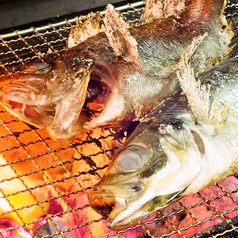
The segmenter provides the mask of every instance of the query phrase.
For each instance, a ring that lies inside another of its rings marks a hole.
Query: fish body
[[[197,36],[207,32],[208,36],[194,55],[193,65],[197,74],[226,57],[230,50],[228,45],[233,34],[226,22],[223,15],[224,0],[194,0],[186,1],[187,5],[179,17],[172,16],[135,27],[130,29],[130,35],[136,40],[139,60],[139,64],[132,61],[128,61],[123,57],[116,55],[110,43],[106,34],[102,32],[85,40],[78,45],[68,50],[54,62],[50,65],[42,66],[49,70],[38,70],[38,65],[34,65],[2,89],[0,93],[2,101],[6,109],[23,120],[38,127],[45,127],[53,138],[60,139],[67,139],[78,133],[79,129],[83,127],[90,129],[100,126],[117,126],[124,122],[140,119],[178,88],[178,80],[174,68],[184,48]],[[87,122],[78,120],[87,96],[87,88],[91,80],[100,81],[106,88],[103,92],[105,99],[105,106],[100,115]]]
[[[178,82],[174,68],[180,57],[181,53],[187,45],[191,43],[192,39],[197,36],[208,32],[208,36],[201,46],[194,58],[197,73],[201,72],[215,63],[225,56],[230,50],[226,43],[219,42],[222,26],[224,23],[224,19],[221,15],[223,10],[223,1],[212,1],[208,2],[200,1],[191,1],[179,19],[172,17],[165,18],[130,29],[131,36],[136,40],[140,63],[139,65],[126,61],[121,57],[117,57],[110,45],[106,36],[102,33],[83,42],[73,49],[81,52],[94,60],[95,71],[93,70],[108,87],[110,92],[106,100],[104,108],[100,115],[85,124],[85,128],[93,128],[98,126],[113,125],[117,125],[124,121],[138,120],[144,116],[164,99],[178,88]],[[196,62],[199,57],[203,54],[202,59],[199,64]],[[223,39],[229,38],[225,37]]]
[[[208,185],[216,183],[237,171],[238,159],[238,64],[238,58],[232,58],[210,69],[199,76],[200,83],[195,88],[190,87],[191,97],[186,94],[180,89],[148,114],[140,123],[113,159],[101,181],[94,188],[89,198],[91,206],[102,215],[108,217],[108,226],[113,229],[118,229],[137,221],[152,212],[166,206],[182,196],[197,192]],[[192,103],[201,100],[203,104],[198,111]],[[196,98],[196,91],[199,88],[200,92]],[[189,81],[190,77],[185,79]]]

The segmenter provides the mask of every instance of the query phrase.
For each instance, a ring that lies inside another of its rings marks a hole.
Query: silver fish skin
[[[205,85],[210,91],[208,117],[204,113],[198,112],[196,117],[189,104],[187,98],[181,90],[177,91],[163,103],[157,107],[144,118],[112,160],[103,178],[94,188],[89,197],[91,206],[99,213],[108,218],[108,227],[117,230],[141,219],[150,213],[166,206],[182,196],[194,193],[207,186],[215,183],[237,172],[238,158],[238,56],[219,64],[200,75],[201,85]]]
[[[38,70],[39,65],[34,65],[19,76],[13,79],[11,83],[3,88],[0,93],[1,100],[8,111],[23,120],[37,127],[45,127],[54,139],[68,139],[78,133],[83,126],[89,130],[98,126],[119,126],[124,122],[140,119],[177,89],[178,83],[174,68],[185,46],[191,42],[194,37],[208,32],[208,36],[194,55],[194,65],[197,74],[225,57],[230,52],[229,42],[233,35],[223,16],[224,0],[192,0],[186,2],[187,6],[179,18],[171,17],[158,20],[130,29],[130,33],[136,40],[140,62],[140,66],[126,61],[121,56],[116,56],[104,32],[91,37],[65,52],[59,59],[52,63],[52,70],[47,64],[44,69]],[[88,82],[94,80],[98,80],[107,86],[105,98],[105,106],[100,115],[90,121],[85,122],[78,120],[86,97]],[[198,63],[197,58],[202,59]]]

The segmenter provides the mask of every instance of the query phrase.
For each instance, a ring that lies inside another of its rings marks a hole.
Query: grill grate
[[[117,232],[109,230],[106,226],[106,220],[94,212],[88,205],[87,194],[95,183],[99,181],[106,169],[111,157],[130,131],[113,131],[109,129],[97,129],[91,133],[85,131],[70,141],[52,141],[46,131],[32,127],[9,114],[4,108],[0,106],[0,237],[6,237],[11,234],[12,238],[21,233],[23,237],[108,237],[168,237],[172,238],[183,237],[230,237],[236,237],[238,233],[238,179],[233,175],[215,186],[211,186],[193,195],[184,197],[170,206],[152,214],[141,222]],[[39,27],[34,27],[24,30],[11,32],[0,36],[0,86],[4,85],[12,74],[20,71],[34,61],[46,62],[59,55],[65,50],[68,34],[71,27],[75,23],[76,17],[64,21]],[[143,1],[119,7],[125,16],[136,21],[143,7]],[[238,15],[237,11],[238,7],[236,1],[231,0],[227,9],[227,13],[232,19]],[[9,224],[9,218],[14,221]]]

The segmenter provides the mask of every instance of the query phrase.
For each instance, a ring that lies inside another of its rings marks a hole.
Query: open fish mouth
[[[90,80],[87,89],[87,94],[84,106],[88,106],[86,104],[90,102],[94,102],[97,104],[102,104],[103,106],[107,103],[108,99],[113,91],[114,91],[114,87],[117,87],[116,79],[115,78],[109,67],[102,63],[94,62],[91,69],[90,76]]]
[[[117,230],[134,223],[139,220],[144,218],[154,210],[156,205],[161,208],[165,207],[172,200],[179,196],[179,192],[172,193],[166,195],[156,196],[156,191],[151,187],[146,188],[144,184],[138,182],[137,184],[124,184],[120,186],[113,186],[109,185],[107,186],[94,187],[93,193],[89,197],[91,207],[104,217],[107,218],[108,223],[107,224],[112,230]]]
[[[90,205],[99,213],[104,217],[108,219],[108,227],[115,229],[119,229],[124,226],[134,222],[133,216],[136,215],[137,219],[139,213],[142,218],[148,214],[143,211],[144,210],[140,211],[141,208],[146,201],[150,201],[154,194],[150,189],[144,194],[145,186],[141,183],[137,182],[139,183],[131,185],[126,183],[119,186],[108,185],[96,187],[95,186],[92,194],[90,194]],[[140,202],[143,200],[143,203]]]

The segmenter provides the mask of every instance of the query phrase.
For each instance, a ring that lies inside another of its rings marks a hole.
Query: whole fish
[[[54,139],[67,139],[77,134],[82,127],[89,129],[99,126],[117,126],[121,123],[140,119],[177,89],[178,82],[174,67],[179,59],[181,53],[193,38],[206,32],[208,36],[194,55],[193,65],[196,70],[196,74],[216,63],[230,52],[229,42],[233,35],[223,15],[225,0],[185,0],[186,6],[183,12],[178,16],[172,16],[134,27],[129,30],[130,35],[136,40],[137,46],[139,63],[125,60],[126,57],[118,56],[113,49],[106,34],[102,32],[85,40],[78,45],[68,50],[54,62],[50,64],[41,63],[33,65],[11,81],[9,85],[5,86],[0,92],[1,100],[6,109],[19,118],[35,126],[46,128]],[[85,118],[79,120],[87,95],[88,83],[93,80],[101,82],[104,89],[101,96],[105,98],[105,106],[100,115],[85,123]]]
[[[89,197],[91,206],[98,212],[108,218],[108,226],[113,229],[118,229],[137,221],[152,212],[166,206],[182,196],[194,193],[207,186],[215,183],[238,171],[238,160],[238,56],[219,64],[200,75],[197,82],[194,78],[194,73],[188,65],[180,71],[180,80],[183,90],[179,90],[148,114],[140,123],[122,147],[116,154],[103,178],[94,188]]]

